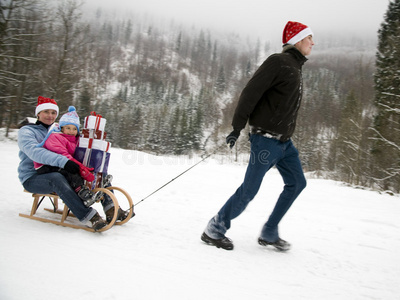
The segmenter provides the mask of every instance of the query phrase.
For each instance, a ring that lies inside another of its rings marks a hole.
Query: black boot
[[[78,193],[78,195],[82,200],[84,204],[86,207],[90,207],[92,205],[96,202],[100,200],[102,196],[102,192],[98,192],[94,194],[88,187],[84,186],[82,186]]]
[[[233,250],[234,246],[232,240],[226,237],[224,237],[220,239],[214,239],[210,237],[204,232],[203,233],[201,237],[201,240],[210,245],[216,246],[217,248],[221,248],[227,250]]]
[[[282,251],[286,251],[290,250],[291,246],[291,244],[286,241],[279,238],[277,241],[273,242],[269,242],[260,238],[259,237],[258,242],[259,244],[263,246],[267,246],[269,245],[275,247],[277,250]]]

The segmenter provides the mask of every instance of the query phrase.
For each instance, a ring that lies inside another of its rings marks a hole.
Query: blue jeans
[[[32,193],[39,193],[44,194],[53,193],[53,192],[57,193],[67,206],[72,212],[81,222],[85,223],[91,219],[96,213],[96,210],[91,207],[87,208],[79,197],[71,187],[65,177],[61,173],[55,172],[50,173],[42,174],[36,174],[32,176],[23,183],[23,187],[28,191]],[[105,211],[114,205],[112,201],[106,194],[102,202],[103,208]]]
[[[256,195],[259,190],[263,179],[266,173],[271,167],[276,166],[282,177],[285,185],[269,218],[263,227],[261,233],[261,238],[267,241],[274,242],[279,239],[278,228],[279,223],[301,191],[306,187],[306,182],[297,150],[291,140],[284,142],[275,139],[264,137],[260,135],[253,134],[250,138],[251,144],[251,150],[250,159],[243,183],[229,199],[220,210],[217,215],[210,220],[205,231],[211,238],[218,239],[224,237],[226,232],[231,226],[231,221],[242,213],[250,202]]]

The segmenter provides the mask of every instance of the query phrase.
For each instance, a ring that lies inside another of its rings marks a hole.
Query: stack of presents
[[[105,140],[107,135],[105,129],[106,119],[92,111],[89,116],[85,117],[84,124],[78,146],[75,151],[74,158],[90,168],[94,168],[94,173],[95,179],[88,188],[93,189],[97,187],[102,187],[102,182],[103,176],[107,175],[109,161],[110,159],[110,155],[109,151],[111,147],[111,144]]]

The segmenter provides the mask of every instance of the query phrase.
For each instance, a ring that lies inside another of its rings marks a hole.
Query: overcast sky
[[[109,10],[120,10],[127,11],[131,10],[137,13],[147,13],[167,20],[172,19],[177,23],[192,25],[199,27],[235,32],[246,35],[263,37],[268,36],[270,40],[281,39],[282,30],[288,20],[298,21],[307,25],[314,31],[316,40],[318,36],[335,35],[341,35],[365,37],[375,37],[382,21],[390,0],[85,0],[86,6],[91,7],[103,6]]]

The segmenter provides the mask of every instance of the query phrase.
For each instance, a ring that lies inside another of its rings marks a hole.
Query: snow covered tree
[[[92,110],[91,101],[91,95],[88,88],[87,84],[86,83],[83,87],[83,89],[79,97],[79,104],[78,106],[79,108],[77,112],[80,117],[81,115],[82,121],[84,117],[89,115]]]
[[[26,116],[25,112],[32,99],[27,94],[35,92],[37,85],[34,80],[38,73],[35,63],[37,63],[40,59],[37,54],[38,41],[40,37],[37,33],[37,28],[43,24],[45,17],[41,14],[43,8],[38,1],[32,0],[22,0],[6,1],[0,0],[0,112],[0,126],[5,124],[7,128],[7,132],[10,127],[16,125],[20,119],[21,114]]]
[[[362,149],[361,144],[363,135],[362,120],[362,112],[360,102],[355,96],[353,90],[344,101],[342,112],[337,140],[337,159],[336,161],[337,165],[336,169],[340,172],[340,178],[344,179],[347,182],[358,185],[360,181],[359,178],[360,176],[362,163],[361,158]]]
[[[394,0],[389,3],[389,6],[378,34],[378,46],[376,56],[376,60],[375,87],[376,91],[375,104],[377,112],[374,122],[373,128],[375,144],[373,148],[375,172],[374,171],[375,180],[382,189],[388,189],[400,192],[400,0]]]
[[[83,46],[84,41],[80,39],[85,27],[78,23],[81,17],[80,4],[74,0],[68,0],[60,3],[56,10],[55,26],[49,30],[53,31],[56,42],[54,44],[55,50],[48,59],[48,64],[46,83],[48,90],[49,96],[56,99],[62,99],[57,103],[60,107],[61,111],[67,108],[73,99],[73,93],[74,83],[79,81],[76,75],[79,69],[76,63],[79,56],[79,47]],[[51,40],[47,42],[51,45]]]
[[[220,93],[224,92],[226,85],[225,74],[223,65],[221,65],[216,82],[215,86],[217,91]]]

